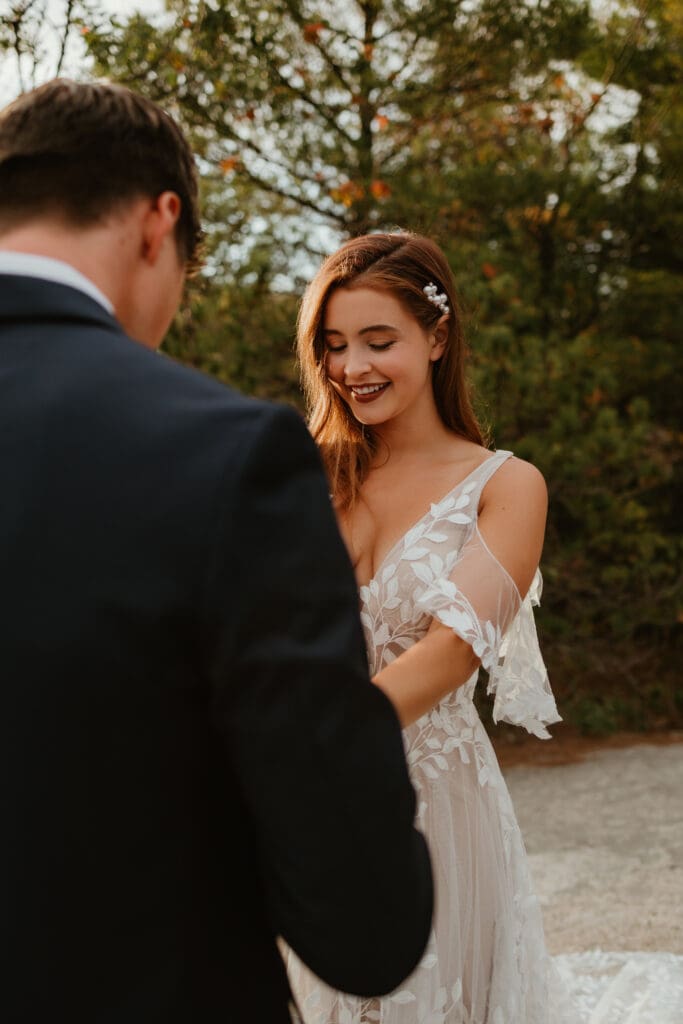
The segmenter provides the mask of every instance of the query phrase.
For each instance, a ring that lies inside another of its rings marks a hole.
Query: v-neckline
[[[372,577],[365,583],[359,585],[359,591],[369,587],[375,582],[387,563],[390,557],[409,534],[419,526],[431,513],[432,508],[440,505],[450,497],[485,465],[500,455],[510,456],[511,452],[503,450],[496,450],[484,459],[438,500],[430,503],[428,508],[396,541],[388,550],[380,562]]]

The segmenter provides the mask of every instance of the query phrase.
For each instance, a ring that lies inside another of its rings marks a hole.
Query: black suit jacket
[[[360,994],[378,994],[394,988],[418,961],[430,928],[431,888],[427,851],[413,824],[414,800],[405,769],[399,726],[388,701],[368,680],[352,573],[335,526],[316,452],[296,412],[245,398],[133,342],[97,303],[73,288],[20,276],[0,275],[0,688],[2,943],[0,1020],[137,1024],[278,1024],[287,1020],[287,984],[274,939],[279,933],[328,984]]]

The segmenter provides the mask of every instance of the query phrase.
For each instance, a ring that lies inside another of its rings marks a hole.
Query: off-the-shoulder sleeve
[[[469,644],[489,674],[488,692],[494,694],[493,721],[504,721],[523,727],[540,738],[550,738],[545,726],[560,720],[539,646],[532,606],[539,604],[542,582],[538,569],[527,595],[522,599],[513,580],[489,549],[477,528],[463,546],[448,575],[431,583],[418,598],[419,605],[427,613],[448,627]]]

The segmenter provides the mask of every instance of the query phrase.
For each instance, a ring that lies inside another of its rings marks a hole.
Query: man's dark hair
[[[24,95],[0,112],[0,231],[42,216],[59,215],[72,225],[85,226],[99,222],[126,202],[141,196],[155,197],[167,190],[177,193],[183,207],[175,230],[180,259],[191,265],[196,264],[201,236],[196,172],[193,155],[182,133],[171,117],[156,104],[121,86],[107,83],[80,83],[58,78]]]

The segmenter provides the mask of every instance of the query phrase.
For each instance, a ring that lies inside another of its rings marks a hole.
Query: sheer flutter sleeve
[[[546,726],[560,720],[539,646],[532,607],[539,603],[542,584],[541,573],[537,570],[529,591],[523,599],[510,575],[490,551],[476,527],[471,536],[454,559],[447,573],[431,582],[417,599],[422,610],[452,630],[470,645],[489,675],[488,692],[494,695],[493,721],[502,721],[521,726],[540,738],[550,738]]]

